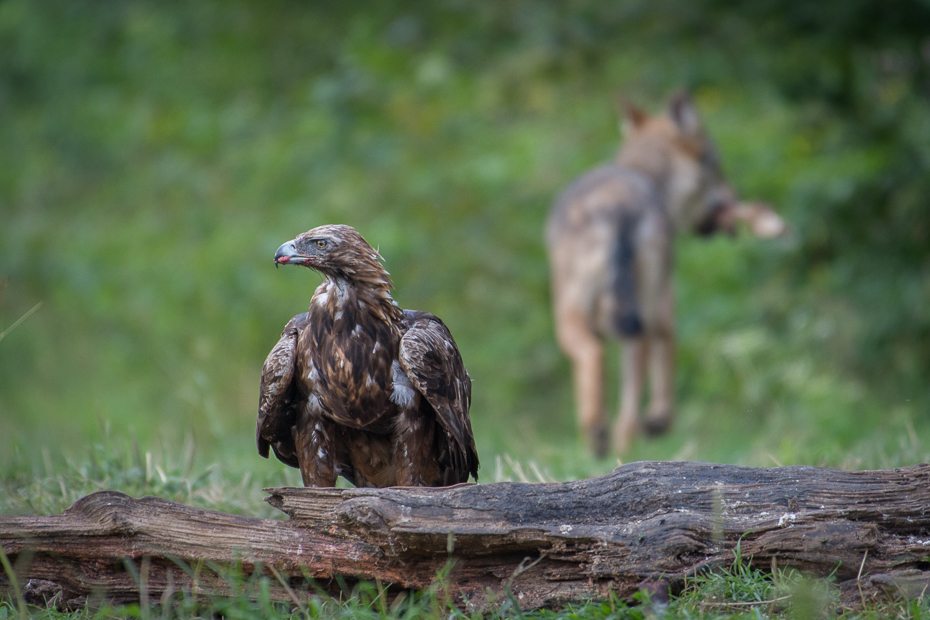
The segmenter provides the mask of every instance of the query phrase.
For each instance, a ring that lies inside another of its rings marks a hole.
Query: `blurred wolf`
[[[665,114],[650,116],[631,104],[624,104],[624,143],[613,162],[594,169],[574,181],[556,200],[548,220],[546,233],[551,272],[556,333],[560,346],[572,361],[579,426],[599,456],[608,452],[607,422],[603,404],[602,338],[622,339],[622,378],[620,412],[612,433],[613,449],[619,453],[626,451],[637,429],[643,379],[649,369],[650,403],[643,427],[648,434],[662,434],[672,423],[675,343],[672,280],[674,234],[684,230],[706,235],[722,230],[732,233],[738,221],[745,221],[757,236],[772,237],[785,233],[785,223],[770,208],[760,204],[740,204],[723,177],[715,145],[707,135],[697,111],[687,93],[674,96]]]

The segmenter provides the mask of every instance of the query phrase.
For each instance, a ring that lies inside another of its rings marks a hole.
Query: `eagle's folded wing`
[[[256,439],[259,454],[265,458],[269,457],[269,446],[273,448],[277,458],[286,464],[298,468],[291,429],[295,422],[296,413],[293,402],[294,390],[292,381],[296,364],[298,334],[308,325],[308,312],[292,318],[286,326],[279,340],[266,358],[261,375],[259,408],[256,429]]]
[[[434,409],[450,442],[451,464],[458,480],[466,481],[469,473],[477,480],[478,458],[468,413],[471,399],[471,381],[452,336],[447,327],[434,315],[424,312],[405,310],[403,322],[407,330],[401,340],[398,360],[414,387]]]

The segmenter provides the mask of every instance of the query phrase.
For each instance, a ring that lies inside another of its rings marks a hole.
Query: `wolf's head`
[[[724,180],[717,148],[705,131],[699,113],[687,93],[679,93],[671,101],[665,114],[650,116],[637,107],[627,102],[622,102],[624,143],[617,156],[618,163],[641,172],[652,179],[665,205],[677,231],[707,231],[708,222],[715,222],[715,213],[736,201],[735,193]]]

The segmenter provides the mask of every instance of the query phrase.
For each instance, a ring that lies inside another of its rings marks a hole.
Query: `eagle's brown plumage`
[[[352,228],[341,224],[317,227],[280,246],[274,263],[304,265],[327,276],[311,298],[309,311],[291,319],[263,365],[256,435],[259,453],[267,459],[270,447],[281,462],[300,469],[306,486],[333,486],[339,474],[357,486],[443,486],[467,481],[470,473],[477,480],[478,459],[469,418],[471,383],[454,340],[443,322],[429,313],[400,309],[390,295],[391,281],[376,251]]]

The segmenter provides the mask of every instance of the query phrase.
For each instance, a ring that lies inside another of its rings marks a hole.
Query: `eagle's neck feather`
[[[312,303],[328,313],[335,319],[342,318],[348,305],[356,305],[359,310],[389,325],[402,319],[402,312],[390,294],[391,281],[385,271],[384,277],[359,282],[356,277],[354,282],[344,278],[332,276],[327,277],[317,290]]]

